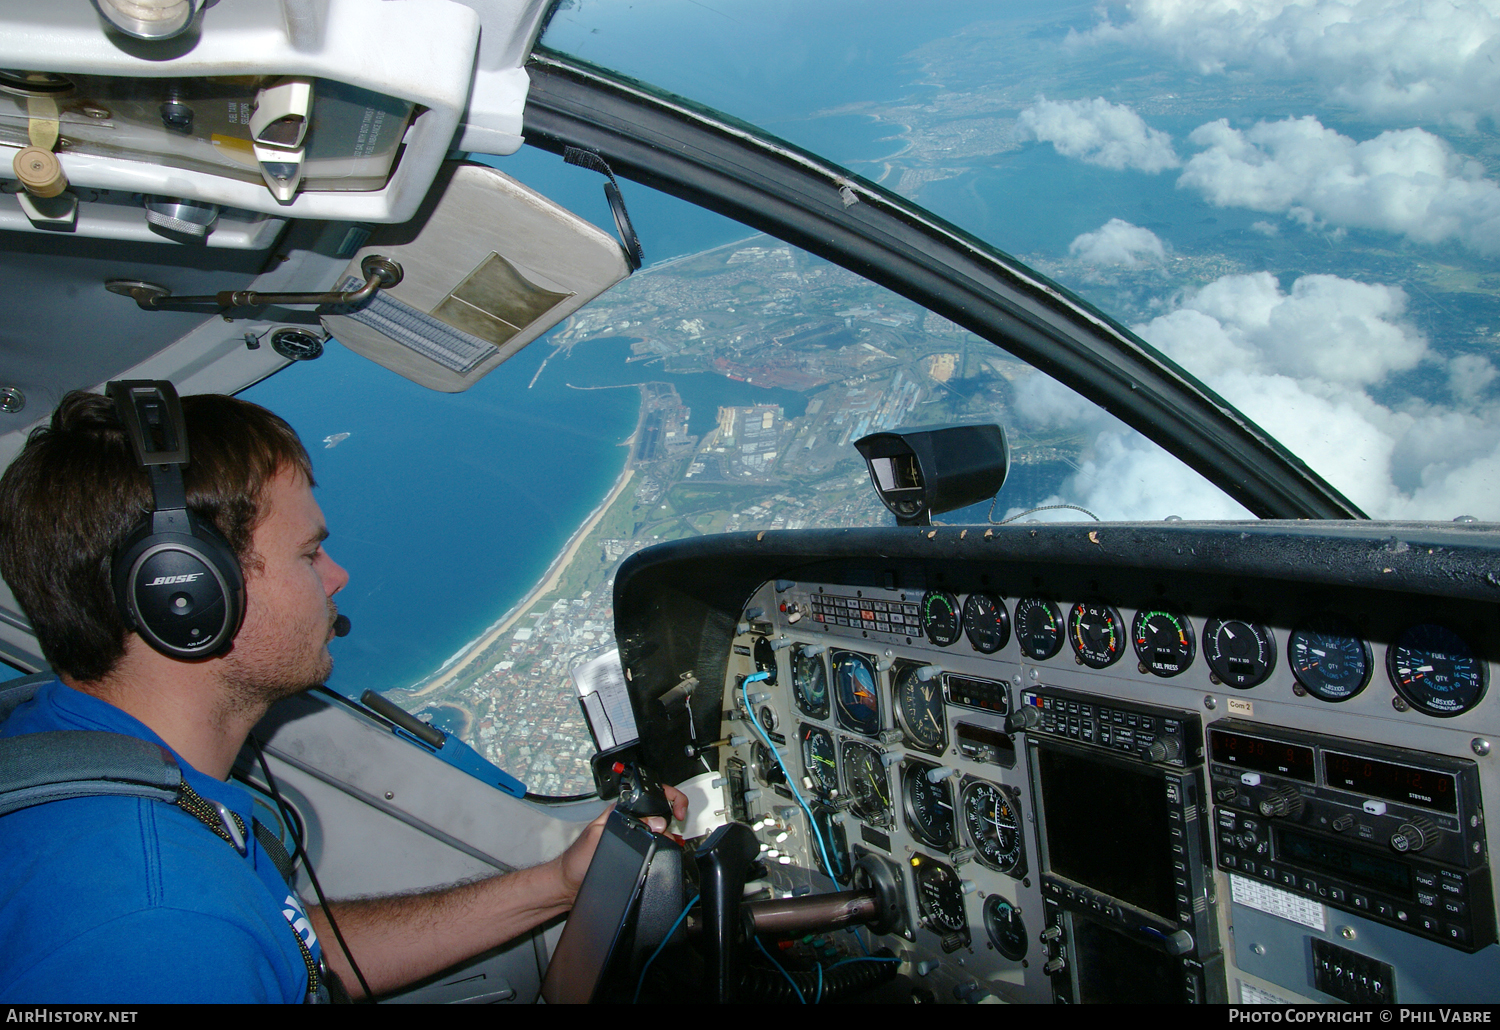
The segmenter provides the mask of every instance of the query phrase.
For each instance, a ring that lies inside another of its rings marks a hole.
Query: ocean
[[[692,432],[712,429],[719,405],[782,403],[793,418],[805,409],[806,396],[791,391],[767,389],[709,374],[666,375],[655,365],[627,362],[629,338],[594,340],[553,358],[529,390],[528,384],[553,349],[543,337],[463,394],[442,394],[419,387],[330,341],[322,358],[286,369],[240,395],[280,413],[298,430],[313,457],[318,499],[332,531],[326,549],[351,575],[350,585],[336,599],[355,627],[350,635],[331,644],[336,668],[329,686],[349,695],[410,685],[451,660],[525,595],[621,474],[639,411],[639,390],[572,390],[653,380],[674,382],[692,410]],[[342,432],[350,434],[327,448],[323,441]]]

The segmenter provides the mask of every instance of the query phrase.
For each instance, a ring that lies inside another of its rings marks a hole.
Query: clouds
[[[1463,513],[1491,519],[1500,514],[1500,406],[1492,397],[1500,372],[1482,355],[1440,358],[1406,318],[1406,297],[1399,288],[1323,275],[1303,276],[1286,291],[1267,273],[1227,276],[1175,298],[1169,311],[1134,329],[1254,420],[1370,515],[1381,518],[1450,519]],[[1018,388],[1014,412],[1022,431],[1070,431],[1093,441],[1077,471],[1050,502],[1079,503],[1106,518],[1237,518],[1248,514],[1163,450],[1039,374]]]
[[[1445,360],[1430,352],[1425,337],[1405,320],[1405,294],[1398,288],[1323,275],[1301,277],[1285,292],[1268,273],[1228,276],[1179,297],[1172,311],[1134,328],[1277,438],[1354,502],[1375,517],[1450,519],[1464,512],[1492,518],[1500,507],[1500,408],[1486,398],[1497,372],[1486,359],[1471,355]],[[1429,365],[1443,369],[1435,395],[1409,392],[1391,377]],[[1444,382],[1453,401],[1439,395]]]
[[[1180,164],[1168,134],[1148,127],[1140,116],[1128,106],[1113,104],[1100,98],[1057,102],[1041,99],[1020,113],[1017,124],[1019,137],[1051,143],[1060,154],[1116,170],[1130,168],[1153,173],[1176,167]]]
[[[1082,234],[1073,240],[1069,248],[1070,256],[1086,264],[1134,267],[1144,264],[1162,261],[1165,257],[1164,243],[1150,230],[1133,225],[1115,217],[1095,232]]]
[[[1230,74],[1240,70],[1320,81],[1327,96],[1370,114],[1415,119],[1440,119],[1463,125],[1500,113],[1500,4],[1493,0],[1126,0],[1127,17],[1118,23],[1107,21],[1072,40],[1074,44],[1109,42],[1164,51],[1201,74]]]
[[[1316,117],[1306,116],[1233,129],[1225,118],[1201,126],[1188,135],[1189,142],[1203,149],[1188,160],[1177,186],[1198,191],[1213,205],[1283,213],[1307,225],[1329,224],[1394,232],[1426,245],[1453,239],[1486,256],[1500,251],[1500,185],[1483,178],[1479,164],[1459,158],[1443,140],[1421,129],[1391,130],[1361,143],[1323,126]]]

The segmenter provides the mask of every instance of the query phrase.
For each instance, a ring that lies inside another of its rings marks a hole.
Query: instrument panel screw
[[[1257,943],[1257,944],[1252,945],[1251,951],[1258,956],[1263,956],[1265,953],[1265,949],[1263,945]]]
[[[1410,708],[1406,700],[1398,695],[1393,697],[1392,702],[1393,709],[1399,712],[1405,712]]]
[[[1215,710],[1217,707],[1217,699],[1211,695],[1205,695],[1203,702],[1205,709],[1211,711]]]
[[[384,795],[385,800],[389,801],[394,799],[394,791],[386,791]]]
[[[1293,688],[1294,695],[1300,697],[1306,697],[1308,692],[1304,686],[1299,682],[1294,681]]]
[[[23,391],[16,387],[9,386],[0,388],[0,411],[8,414],[20,412],[25,407],[26,399]]]
[[[1346,940],[1354,940],[1356,937],[1356,932],[1353,927],[1346,925],[1339,927],[1338,931],[1341,937]]]
[[[1471,750],[1477,755],[1483,757],[1488,755],[1491,749],[1491,743],[1485,738],[1476,737],[1470,742]]]

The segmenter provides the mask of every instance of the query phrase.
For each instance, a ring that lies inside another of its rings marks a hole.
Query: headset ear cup
[[[245,593],[242,572],[229,547],[215,531],[189,518],[188,533],[151,534],[149,521],[134,531],[118,551],[113,569],[117,603],[123,620],[157,651],[172,658],[198,659],[226,653],[242,623],[245,609]]]

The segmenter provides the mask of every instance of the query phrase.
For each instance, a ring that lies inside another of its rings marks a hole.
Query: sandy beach
[[[452,683],[469,665],[477,655],[481,654],[512,629],[519,620],[530,611],[537,599],[555,589],[584,542],[608,510],[624,492],[633,478],[635,468],[630,460],[610,492],[573,535],[564,551],[555,559],[542,579],[490,630],[469,645],[458,659],[433,679],[411,692],[410,697],[417,698],[431,694]]]

